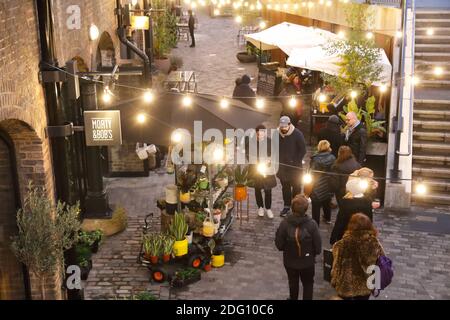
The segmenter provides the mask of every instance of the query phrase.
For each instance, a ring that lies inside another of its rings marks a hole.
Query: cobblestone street
[[[282,254],[275,248],[274,239],[276,230],[281,220],[278,214],[283,207],[280,184],[273,192],[275,220],[256,217],[254,195],[250,195],[250,222],[236,220],[231,230],[227,233],[226,238],[233,245],[226,253],[225,267],[202,274],[202,280],[183,289],[169,291],[167,285],[150,285],[150,272],[137,263],[144,217],[151,212],[155,213],[152,222],[152,230],[160,231],[160,213],[155,200],[162,196],[166,185],[174,182],[174,176],[165,174],[165,169],[161,169],[146,178],[123,178],[105,179],[111,204],[123,206],[128,212],[128,228],[122,233],[105,240],[98,253],[93,258],[93,268],[85,285],[85,295],[87,299],[111,299],[128,297],[132,294],[149,290],[161,299],[195,299],[218,300],[224,299],[285,300],[288,296],[287,276],[282,263]],[[450,215],[441,210],[425,211],[417,208],[407,212],[385,212],[381,210],[374,215],[374,220],[380,234],[380,239],[388,256],[393,260],[395,273],[393,283],[377,299],[400,299],[404,300],[427,299],[450,299]],[[244,65],[237,62],[235,54],[242,49],[235,44],[238,27],[231,18],[211,18],[199,13],[199,27],[196,32],[197,48],[189,48],[188,42],[180,42],[174,54],[183,56],[184,62],[183,70],[192,70],[197,72],[200,92],[231,96],[235,78],[247,73],[256,78],[256,64]],[[322,256],[317,258],[314,294],[314,299],[328,299],[336,293],[323,279]],[[329,248],[329,238],[333,225],[320,225],[324,248]],[[280,115],[276,105],[269,108],[274,120]],[[336,209],[333,213],[333,222],[336,214]]]

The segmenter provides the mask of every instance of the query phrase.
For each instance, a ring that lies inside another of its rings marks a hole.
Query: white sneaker
[[[257,212],[258,216],[260,217],[264,217],[264,208],[259,208]]]
[[[269,219],[273,219],[274,218],[274,214],[273,214],[272,210],[268,209],[267,211],[266,209],[266,213]]]

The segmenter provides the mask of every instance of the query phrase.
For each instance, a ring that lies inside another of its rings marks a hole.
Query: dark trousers
[[[196,45],[195,42],[194,29],[189,29],[191,40],[192,41],[191,45],[194,46]]]
[[[272,203],[272,190],[270,189],[264,189],[265,196],[263,201],[262,190],[263,189],[255,189],[256,203],[257,201],[258,208],[260,208],[271,209]]]
[[[331,198],[328,199],[323,201],[316,201],[312,198],[312,215],[313,219],[317,222],[318,225],[320,225],[320,212],[322,208],[324,213],[324,218],[328,221],[332,220],[331,219]]]
[[[288,277],[290,294],[290,300],[298,300],[299,292],[299,281],[301,280],[303,288],[303,300],[313,300],[313,289],[314,283],[315,267],[313,266],[306,269],[296,269],[286,268],[287,273]]]
[[[353,297],[341,298],[344,300],[368,300],[370,299],[370,295],[366,296],[361,296]]]
[[[293,180],[295,181],[282,181],[281,180],[284,205],[286,207],[291,207],[292,200],[296,195],[300,194],[302,190],[302,186],[301,181],[297,181]]]

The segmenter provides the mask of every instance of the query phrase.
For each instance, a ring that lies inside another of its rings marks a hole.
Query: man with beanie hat
[[[321,254],[322,248],[321,237],[317,223],[306,214],[309,204],[308,200],[303,195],[297,195],[292,202],[292,210],[293,214],[286,219],[282,221],[276,233],[275,243],[278,250],[283,251],[284,265],[288,276],[290,295],[289,300],[298,300],[299,292],[299,281],[301,280],[303,287],[303,300],[313,300],[313,290],[315,270],[315,257]]]
[[[247,104],[251,106],[254,106],[256,94],[250,86],[251,81],[251,77],[248,75],[243,75],[239,84],[238,85],[236,81],[236,86],[233,93],[233,98],[236,98]]]
[[[277,175],[282,185],[283,198],[284,202],[284,207],[279,216],[285,217],[289,214],[292,200],[295,196],[301,193],[302,185],[301,181],[302,173],[302,165],[303,159],[306,153],[306,144],[302,132],[295,128],[288,116],[284,116],[280,118],[279,133],[279,170]]]
[[[337,115],[333,115],[329,117],[329,118],[325,127],[320,130],[318,136],[318,141],[326,140],[330,143],[333,155],[337,158],[339,149],[342,144],[343,146],[343,136],[341,132],[341,121]]]

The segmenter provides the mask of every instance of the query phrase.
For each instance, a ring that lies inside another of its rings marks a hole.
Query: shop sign
[[[122,144],[122,135],[121,128],[120,111],[84,111],[85,126],[86,144],[88,146],[117,146]]]

